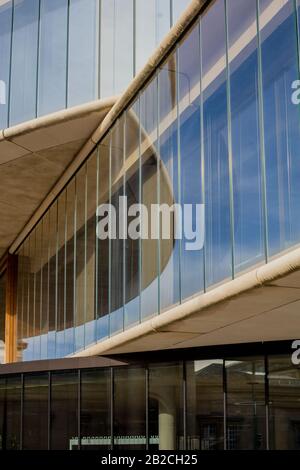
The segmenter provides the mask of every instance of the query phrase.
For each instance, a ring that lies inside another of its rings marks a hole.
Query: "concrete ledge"
[[[224,283],[208,292],[200,294],[192,299],[185,302],[149,320],[143,322],[125,331],[75,354],[74,357],[80,357],[97,355],[118,353],[122,352],[122,348],[135,340],[143,338],[153,333],[158,333],[171,331],[175,333],[174,329],[169,326],[199,313],[199,322],[201,322],[201,314],[211,308],[241,295],[246,292],[262,286],[267,285],[273,281],[289,274],[300,268],[300,248],[295,249],[264,265],[257,267],[251,271],[246,273],[235,279]],[[183,335],[185,333],[191,337],[200,335],[191,329],[187,329],[185,325],[184,331],[180,331]],[[127,349],[123,352],[128,352]]]

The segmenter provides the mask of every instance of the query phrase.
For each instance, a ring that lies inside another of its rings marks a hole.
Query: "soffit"
[[[97,101],[58,112],[0,131],[0,258],[6,252],[23,228],[40,206],[57,182],[63,175],[94,131],[104,118],[115,102],[115,98]]]

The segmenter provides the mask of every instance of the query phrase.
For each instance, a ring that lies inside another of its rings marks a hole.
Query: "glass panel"
[[[41,353],[40,331],[41,317],[41,311],[43,307],[41,291],[42,281],[41,273],[42,263],[42,223],[39,223],[35,230],[35,256],[33,261],[34,265],[33,267],[35,275],[35,296],[34,301],[35,305],[34,310],[34,317],[33,340],[33,345],[34,359],[36,360],[40,359]]]
[[[48,356],[48,340],[47,336],[49,325],[48,321],[49,305],[49,222],[50,224],[49,214],[46,213],[42,220],[42,282],[41,303],[42,307],[41,312],[41,359],[46,359]]]
[[[140,168],[141,187],[140,192],[140,202],[147,208],[148,214],[148,229],[142,225],[140,229],[142,234],[145,231],[149,238],[141,239],[140,245],[141,255],[141,318],[144,319],[158,313],[159,309],[158,298],[159,252],[159,232],[156,238],[150,236],[152,228],[150,223],[151,209],[151,204],[158,204],[159,201],[158,186],[158,83],[156,78],[149,83],[147,87],[142,93],[140,97],[140,121],[141,125]],[[158,216],[156,218],[158,223]]]
[[[24,325],[26,332],[26,349],[24,352],[24,358],[27,362],[33,360],[33,337],[34,315],[34,310],[35,306],[34,301],[34,281],[35,277],[34,272],[35,241],[35,234],[33,231],[29,237],[28,237],[26,242],[27,248],[27,287],[26,285],[27,295],[26,299],[27,307],[26,324]]]
[[[12,17],[12,1],[9,1],[0,6],[0,129],[8,127],[8,114],[9,74],[10,68],[11,46]]]
[[[6,429],[3,436],[3,441],[2,445],[5,450],[20,450],[20,441],[21,419],[21,380],[20,376],[14,376],[6,379],[6,414],[5,421]]]
[[[111,424],[110,420],[111,416],[111,409],[110,397],[111,393],[110,380],[111,374],[109,369],[105,370],[83,371],[81,373],[81,450],[109,449],[111,445]]]
[[[101,73],[101,98],[115,95],[122,92],[129,82],[133,75],[133,0],[102,0],[101,5],[101,38],[100,42],[101,48],[101,63],[100,67]]]
[[[230,203],[229,187],[228,140],[227,115],[227,97],[226,90],[225,21],[224,2],[214,2],[203,15],[200,22],[201,34],[202,83],[203,103],[204,148],[205,168],[205,265],[206,286],[210,286],[232,275],[231,257]]]
[[[6,304],[6,275],[2,275],[0,278],[0,364],[4,363],[5,359],[5,326]]]
[[[170,29],[170,2],[167,0],[151,0],[153,1],[145,0],[136,0],[136,70],[139,71],[145,64],[157,46]]]
[[[260,13],[259,18],[261,34],[262,71],[265,146],[266,174],[268,243],[269,254],[272,255],[300,241],[299,194],[299,180],[300,176],[299,157],[300,136],[299,131],[299,109],[292,101],[292,83],[299,78],[296,29],[294,6],[292,1],[273,0],[272,2],[260,2]]]
[[[191,0],[172,0],[173,18],[173,24],[176,23],[176,22],[180,16],[191,2]]]
[[[145,369],[135,368],[126,368],[114,370],[114,449],[140,450],[146,448],[146,406]]]
[[[204,273],[203,254],[204,232],[204,215],[202,181],[200,105],[200,64],[199,23],[180,45],[178,49],[179,115],[180,160],[182,219],[183,238],[181,244],[181,291],[182,299],[187,298],[203,290],[203,279]]]
[[[76,265],[75,250],[75,241],[74,237],[75,229],[75,181],[73,180],[67,187],[66,225],[66,252],[65,293],[66,308],[65,317],[65,355],[71,354],[74,350],[74,316],[75,294],[75,269]]]
[[[42,374],[32,375],[24,375],[24,384],[23,435],[23,450],[46,450],[48,446],[48,428],[47,424],[48,418],[48,376],[47,372]]]
[[[101,59],[100,66],[100,97],[102,98],[112,96],[114,95],[114,77],[115,73],[114,60],[114,43],[115,27],[114,22],[115,8],[115,4],[114,0],[102,0],[101,4],[100,43],[100,55]]]
[[[250,359],[239,359],[229,360],[225,362],[227,381],[227,450],[257,450],[266,448],[265,409],[265,378],[264,359],[248,358]]]
[[[139,184],[140,180],[139,149],[139,104],[137,101],[132,107],[128,109],[126,113],[125,128],[126,145],[125,152],[125,195],[127,199],[127,204],[128,208],[134,204],[139,203],[140,196],[139,192],[140,188]],[[127,235],[125,242],[125,302],[124,321],[125,327],[139,322],[140,316],[140,299],[139,295],[140,291],[140,239],[134,239]],[[134,218],[133,216],[128,218],[127,228]]]
[[[76,370],[71,372],[53,373],[51,375],[51,450],[73,450],[78,448],[78,374]]]
[[[235,258],[235,271],[241,271],[263,259],[264,252],[263,239],[262,204],[261,183],[260,152],[258,112],[258,63],[257,40],[256,7],[256,0],[241,0],[238,4],[233,0],[227,1],[228,9],[228,33],[230,80],[231,114],[232,147],[233,159],[234,224]]]
[[[224,449],[224,410],[223,377],[223,360],[214,359],[216,360],[199,360],[188,362],[187,366],[187,449],[192,450],[220,450]]]
[[[56,322],[57,300],[57,201],[50,207],[49,218],[49,314],[48,319],[49,323],[48,332],[48,358],[55,358],[56,338]]]
[[[23,290],[24,294],[23,299],[23,329],[22,333],[23,343],[23,358],[25,361],[28,353],[28,326],[29,320],[28,316],[29,296],[29,278],[30,260],[29,239],[27,238],[24,242],[23,249],[24,259]]]
[[[123,306],[124,296],[123,276],[124,266],[124,241],[120,235],[121,226],[119,214],[122,209],[120,200],[119,198],[124,196],[124,120],[122,117],[113,127],[111,140],[111,197],[110,202],[116,215],[115,225],[116,233],[112,233],[112,238],[110,241],[110,261],[111,265],[110,270],[110,333],[113,334],[123,329],[123,320],[124,310]],[[115,221],[112,216],[112,223]]]
[[[86,295],[86,164],[76,175],[76,239],[75,243],[76,249],[76,293],[75,316],[75,351],[84,348],[84,327],[85,317]]]
[[[108,319],[109,305],[109,240],[108,238],[101,240],[98,235],[97,240],[97,311],[97,339],[101,339],[107,337],[109,334],[109,323]],[[98,147],[99,154],[98,161],[98,207],[109,202],[109,172],[110,160],[109,156],[110,148],[110,136],[107,136]],[[97,225],[97,229],[102,219],[98,218]],[[105,230],[109,230],[107,226]]]
[[[97,66],[98,58],[98,33],[99,11],[99,0],[71,0],[69,14],[69,36],[68,67],[68,106],[72,106],[91,101],[97,98],[98,92],[98,83],[97,76],[98,70]]]
[[[10,111],[10,126],[36,117],[36,97],[37,75],[37,55],[38,33],[39,5],[39,0],[14,0],[13,28],[12,54],[11,71]]]
[[[166,364],[155,364],[149,367],[149,440],[150,449],[169,450],[183,449],[184,444],[183,439],[183,369],[181,364],[164,363]]]
[[[126,88],[133,76],[133,60],[134,56],[133,47],[133,0],[114,0],[115,4],[115,27],[114,54],[115,67],[114,65],[114,95],[122,93]]]
[[[42,115],[64,108],[66,104],[66,71],[67,49],[67,38],[68,4],[68,0],[41,0],[40,13],[40,30],[39,53],[38,99],[38,115]]]
[[[24,271],[23,273],[24,268],[23,245],[21,245],[17,253],[18,259],[18,264],[17,287],[17,362],[23,361],[23,353],[22,348],[23,340],[22,342],[23,337],[22,333],[23,329],[23,289]]]
[[[95,300],[95,286],[96,282],[95,277],[96,251],[96,217],[97,195],[97,153],[95,152],[89,159],[87,163],[87,198],[86,202],[87,206],[86,211],[86,229],[87,233],[86,242],[86,310],[85,337],[85,347],[96,341],[96,323]]]
[[[56,345],[56,357],[63,357],[65,352],[64,334],[65,326],[65,309],[66,295],[70,295],[65,292],[65,277],[66,271],[65,267],[66,249],[65,239],[66,235],[66,203],[67,191],[64,191],[58,200],[57,240],[57,322]]]
[[[300,450],[300,403],[299,399],[300,383],[300,370],[299,366],[293,366],[290,355],[286,356],[277,356],[269,358],[269,422],[270,448],[278,450]]]
[[[178,185],[179,181],[178,154],[177,103],[177,91],[178,75],[176,55],[172,54],[161,68],[158,76],[159,96],[159,126],[160,186],[160,205],[165,204],[171,208],[174,204],[179,203]],[[180,240],[175,239],[175,224],[176,220],[174,214],[170,211],[169,215],[161,217],[160,244],[160,311],[163,311],[180,301],[179,281],[180,275],[179,270],[180,244]]]

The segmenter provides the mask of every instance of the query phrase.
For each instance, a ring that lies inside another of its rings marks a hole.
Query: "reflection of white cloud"
[[[4,362],[5,345],[4,341],[0,340],[0,364],[3,364]]]
[[[4,81],[2,80],[0,80],[0,106],[2,103],[2,105],[6,104],[6,85]]]

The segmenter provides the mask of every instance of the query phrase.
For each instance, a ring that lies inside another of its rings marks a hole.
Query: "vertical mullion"
[[[24,420],[24,375],[25,374],[21,373],[21,389],[20,394],[21,392],[20,411],[20,450],[23,450],[23,446]]]
[[[223,432],[224,446],[224,450],[227,450],[227,401],[227,377],[225,364],[227,360],[223,359]]]
[[[200,63],[200,149],[201,181],[202,202],[204,205],[204,213],[206,214],[206,208],[205,201],[206,203],[205,186],[205,161],[204,138],[204,99],[203,92],[202,75],[203,71],[202,54],[202,46],[201,42],[202,38],[202,22],[200,16],[199,21],[199,41]],[[206,244],[204,240],[203,251],[203,292],[206,292]],[[205,232],[205,222],[206,218],[204,215],[204,226],[203,228]]]
[[[40,38],[41,20],[40,22],[41,14],[41,0],[39,0],[38,13],[38,19],[37,38],[37,59],[36,78],[36,87],[35,106],[35,117],[39,116],[38,115],[38,94],[39,86],[38,88],[39,80],[39,65],[40,55],[39,51],[40,43]]]
[[[48,450],[51,450],[51,392],[52,380],[51,373],[49,370],[48,375],[48,417],[47,421],[48,431]]]
[[[14,12],[15,4],[15,0],[12,0],[12,4],[11,23],[10,27],[11,27],[10,49],[9,68],[8,88],[7,93],[8,100],[7,109],[7,127],[9,127],[10,123],[10,112],[11,92],[11,85],[12,65],[12,60],[13,40]]]
[[[138,161],[139,169],[138,167],[139,175],[139,204],[142,204],[142,167],[141,144],[141,93],[139,93],[138,98],[138,121],[139,125],[138,138]],[[142,318],[142,289],[143,291],[142,272],[143,267],[142,264],[142,239],[140,235],[139,240],[139,257],[138,262],[139,266],[138,270],[139,272],[138,277],[139,275],[139,321],[141,324]],[[142,235],[142,227],[140,227],[140,232]]]
[[[26,239],[28,253],[27,266],[27,283],[26,281],[27,287],[26,285],[27,293],[27,301],[26,330],[26,338],[29,338],[29,331],[30,305],[30,267],[31,249],[30,236]]]
[[[269,419],[269,372],[268,357],[266,354],[264,358],[265,366],[265,419],[266,439],[266,450],[270,450],[270,440]]]
[[[95,297],[94,301],[95,309],[95,319],[96,323],[95,340],[97,343],[98,339],[98,290],[99,274],[98,270],[99,268],[98,264],[99,260],[99,240],[97,235],[96,234],[95,245],[95,253],[96,257],[95,262]],[[97,152],[96,157],[97,161],[96,178],[97,178],[96,183],[96,212],[95,217],[96,221],[95,222],[97,228],[97,212],[99,197],[99,157],[100,159],[99,152],[99,144],[97,147]]]
[[[127,228],[126,224],[127,216],[123,215],[123,251],[122,255],[123,259],[123,277],[122,281],[123,291],[123,312],[122,316],[123,322],[123,332],[125,329],[125,316],[126,294],[126,250]],[[125,170],[126,152],[126,134],[127,126],[126,128],[127,120],[127,112],[125,111],[123,115],[123,125],[122,123],[123,129],[123,164],[122,166]],[[126,197],[126,173],[127,172],[123,171],[123,177],[122,175],[123,185],[123,196]],[[123,203],[122,207],[118,209],[124,211],[125,208]]]
[[[102,0],[98,0],[98,9],[99,7],[98,16],[98,23],[99,21],[98,28],[98,55],[97,60],[98,58],[97,77],[98,80],[97,83],[98,88],[97,93],[98,99],[102,98],[100,97],[101,92],[101,72],[102,68],[101,57],[101,31],[102,11]]]
[[[54,358],[56,357],[57,341],[58,317],[58,265],[58,241],[59,237],[58,222],[58,199],[56,202],[56,231],[55,252],[55,306],[54,310],[55,320],[54,322],[55,328],[54,336],[55,334],[55,345]]]
[[[64,328],[63,332],[64,336],[64,344],[63,349],[66,353],[66,327],[67,319],[66,321],[67,301],[67,253],[68,235],[68,231],[67,233],[68,227],[68,191],[66,187],[65,192],[65,213],[64,236],[64,277],[63,284],[64,282],[63,291],[63,316],[64,316],[63,320]]]
[[[267,214],[268,210],[267,205],[266,182],[266,174],[265,151],[264,121],[263,96],[262,66],[261,38],[260,31],[260,0],[256,0],[256,12],[257,34],[258,62],[258,103],[259,113],[260,153],[261,175],[262,197],[263,220],[264,242],[265,258],[265,262],[268,262],[269,255],[268,244],[268,231]]]
[[[32,319],[33,317],[32,336],[33,360],[34,359],[38,359],[36,358],[35,345],[35,327],[36,307],[36,267],[34,262],[33,277],[33,312]],[[32,231],[32,236],[34,237],[33,241],[34,245],[34,257],[37,262],[37,235],[36,226],[33,232]]]
[[[78,408],[77,411],[78,417],[77,415],[78,437],[78,450],[81,450],[81,369],[78,369],[77,379],[78,381],[77,388],[78,386],[78,400],[77,404]]]
[[[183,438],[183,449],[186,450],[187,448],[187,388],[186,367],[186,361],[183,361],[183,366],[182,364],[183,370],[183,386],[182,384],[183,390]]]
[[[177,137],[177,181],[178,199],[178,203],[182,210],[181,179],[181,146],[180,123],[179,100],[179,75],[180,77],[179,70],[180,65],[179,56],[179,50],[177,46],[175,53],[176,60],[175,69],[175,75],[177,70],[176,87],[176,115]],[[181,238],[177,240],[175,238],[175,243],[177,242],[179,245],[179,258],[178,262],[179,278],[179,303],[183,302],[182,301],[182,252],[182,235]],[[179,221],[176,221],[176,210],[175,213],[175,229],[174,236],[177,230],[176,225]],[[182,231],[182,226],[181,227],[181,233]],[[181,226],[182,222],[181,220]]]
[[[74,238],[73,242],[74,246],[73,261],[73,351],[75,350],[76,344],[76,334],[75,336],[76,325],[77,311],[76,313],[77,305],[77,287],[76,278],[77,262],[76,258],[77,252],[77,240],[76,236],[77,224],[77,181],[75,175],[74,182],[74,204],[73,211],[74,209],[73,217],[74,223],[73,230]]]
[[[112,182],[111,174],[112,150],[112,136],[113,135],[109,134],[109,205],[110,209],[109,220],[109,245],[108,268],[108,309],[108,332],[109,338],[111,335],[111,281],[111,277],[112,271],[111,267],[112,255],[111,230],[112,226],[112,217],[111,206],[112,190],[111,186]]]
[[[43,302],[42,298],[43,286],[43,224],[41,220],[40,225],[41,228],[40,233],[40,284],[40,295],[39,316],[38,334],[39,340],[39,354],[37,358],[37,359],[41,359],[41,329]]]
[[[21,306],[21,316],[20,335],[21,335],[20,340],[21,344],[23,343],[24,329],[23,330],[24,320],[24,301],[25,297],[24,284],[25,279],[26,267],[24,251],[24,243],[21,249],[22,262],[21,279]]]
[[[156,100],[157,98],[157,120],[156,124],[157,142],[157,202],[159,208],[160,206],[161,193],[160,188],[160,170],[161,166],[160,157],[160,131],[159,127],[160,119],[160,76],[157,71],[156,77],[157,95]],[[157,213],[158,220],[157,221],[158,230],[157,251],[157,271],[158,287],[157,291],[158,299],[158,314],[160,314],[161,308],[161,300],[160,296],[161,284],[161,255],[160,234],[161,230],[160,217],[160,210],[158,210]]]
[[[233,176],[233,161],[232,138],[231,113],[231,89],[230,76],[229,53],[229,42],[228,19],[228,0],[223,0],[225,9],[225,34],[226,42],[225,40],[226,56],[226,74],[227,116],[228,145],[228,161],[229,171],[230,213],[230,220],[231,242],[231,252],[232,274],[232,280],[235,276],[235,244],[234,221],[234,199]]]
[[[114,369],[112,366],[110,369],[110,411],[111,431],[111,450],[115,449],[114,448]]]
[[[149,371],[148,364],[145,369],[145,402],[146,406],[145,407],[145,414],[146,414],[145,418],[146,438],[146,450],[149,450],[150,441],[149,438],[150,438],[149,433]]]
[[[88,241],[87,234],[87,210],[88,188],[88,165],[86,162],[85,167],[85,188],[84,215],[84,292],[84,314],[83,337],[83,346],[85,349],[86,345],[86,332],[87,310],[87,245]]]
[[[48,358],[48,342],[49,324],[50,304],[50,239],[49,235],[50,231],[50,225],[51,221],[50,216],[50,211],[48,214],[48,223],[47,244],[47,314],[46,327],[46,331],[45,335],[47,339],[46,348],[47,360]]]
[[[68,0],[67,7],[67,16],[66,35],[66,75],[65,94],[66,92],[65,101],[65,106],[67,109],[68,105],[68,91],[69,71],[69,36],[70,12],[70,0]]]
[[[133,0],[133,78],[136,74],[136,48],[137,40],[136,33],[137,35],[136,28],[136,23],[137,19],[136,10],[136,0]]]

